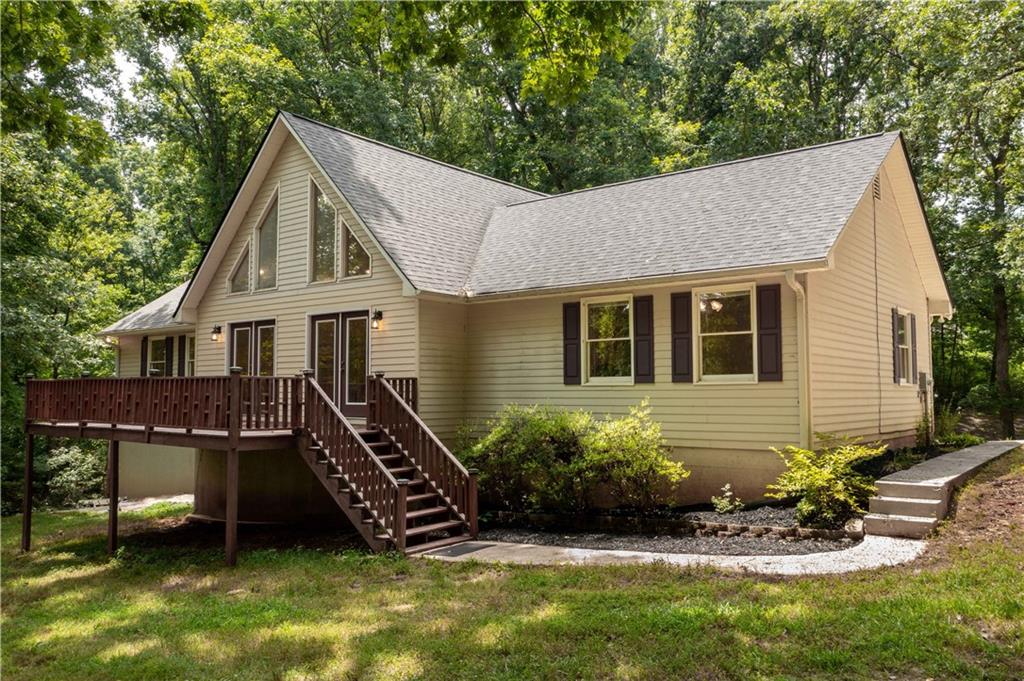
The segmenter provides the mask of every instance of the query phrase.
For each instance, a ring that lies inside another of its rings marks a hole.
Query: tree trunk
[[[1014,412],[1011,404],[1012,396],[1009,369],[1010,343],[1009,324],[1009,313],[1006,286],[1001,279],[997,279],[993,289],[993,305],[995,328],[994,361],[996,390],[999,398],[999,416],[1002,428],[1003,437],[1010,439],[1015,439]]]

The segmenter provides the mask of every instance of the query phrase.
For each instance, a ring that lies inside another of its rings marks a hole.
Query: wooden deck
[[[60,421],[56,422],[31,422],[25,425],[28,434],[56,437],[96,439],[123,442],[135,442],[203,449],[226,450],[230,449],[231,438],[228,430],[118,424],[91,422]],[[299,444],[296,433],[289,429],[273,430],[242,430],[238,433],[237,450],[244,451],[290,448],[297,448]]]

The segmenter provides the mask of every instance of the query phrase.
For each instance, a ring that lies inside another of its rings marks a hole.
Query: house
[[[437,480],[449,473],[419,471],[430,456],[460,480],[463,509],[444,522],[464,521],[472,475],[457,471],[447,449],[461,424],[481,422],[507,403],[542,403],[620,415],[647,396],[669,444],[694,473],[680,488],[681,503],[704,503],[727,482],[742,498],[759,498],[781,468],[770,446],[816,445],[816,433],[839,433],[910,444],[931,403],[930,320],[953,310],[900,133],[885,133],[550,196],[426,158],[291,113],[276,115],[193,279],[103,331],[118,343],[118,376],[198,376],[226,382],[229,367],[240,367],[246,384],[243,410],[306,410],[295,440],[245,440],[245,423],[227,445],[195,446],[194,462],[179,454],[174,473],[145,463],[167,458],[149,436],[125,446],[125,477],[175,480],[195,478],[197,515],[231,520],[232,484],[241,496],[235,520],[266,520],[337,511],[309,471],[328,448],[308,426],[313,400],[324,394],[344,417],[334,430],[361,433],[375,459],[391,455],[398,474]],[[231,446],[249,448],[233,484]],[[406,413],[402,434],[383,425],[385,414]],[[152,399],[152,415],[174,398],[168,390]],[[339,486],[349,485],[350,471],[331,468]],[[97,436],[128,441],[139,437],[96,430]],[[398,403],[415,404],[415,424]],[[313,448],[304,463],[294,447]],[[178,450],[189,442],[165,433]],[[50,410],[50,426],[65,417]],[[374,523],[383,511],[365,511]]]

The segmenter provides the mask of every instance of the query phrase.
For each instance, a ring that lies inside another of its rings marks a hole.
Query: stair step
[[[433,532],[447,530],[463,526],[463,522],[459,520],[451,520],[407,529],[406,536],[416,536]]]
[[[339,480],[344,479],[344,475],[339,473],[330,473],[325,476],[329,479],[337,479]]]
[[[473,538],[467,534],[461,534],[439,539],[406,548],[406,554],[414,554],[424,552],[443,547],[468,541]]]
[[[415,472],[417,470],[415,466],[406,466],[404,467],[389,468],[389,470],[393,475],[397,476],[403,474]]]
[[[948,491],[946,485],[936,484],[896,481],[881,479],[876,481],[877,492],[879,496],[925,499],[933,499],[946,500]]]
[[[311,445],[307,447],[307,451],[322,451],[322,447],[320,445],[316,444],[311,444]]]
[[[864,516],[864,530],[866,534],[896,537],[906,537],[918,539],[926,537],[939,523],[938,518],[926,518],[911,516],[870,513]]]
[[[368,442],[367,445],[372,449],[380,449],[392,447],[390,442]]]
[[[869,499],[869,512],[884,515],[900,515],[927,518],[940,518],[944,516],[946,510],[944,501],[937,499],[925,499],[909,497],[877,496]]]
[[[403,458],[403,454],[384,454],[377,457],[383,462],[398,460],[399,462]]]
[[[428,516],[441,514],[448,512],[448,508],[443,506],[437,506],[435,507],[430,507],[407,512],[406,517],[409,519],[415,519]]]
[[[407,502],[413,502],[424,501],[439,497],[436,492],[429,492],[427,493],[412,495],[407,496]]]

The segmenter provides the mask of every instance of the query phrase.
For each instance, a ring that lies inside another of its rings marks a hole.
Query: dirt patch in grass
[[[941,526],[937,538],[930,543],[925,560],[947,561],[953,552],[960,551],[966,546],[979,542],[1021,542],[1021,537],[1024,533],[1024,448],[1020,448],[989,465],[964,487],[954,500],[948,519]]]

